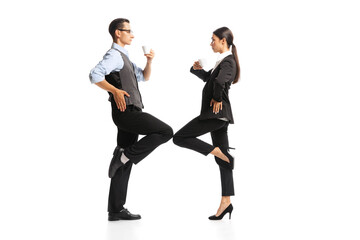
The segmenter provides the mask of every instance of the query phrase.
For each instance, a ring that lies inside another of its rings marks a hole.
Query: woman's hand
[[[222,111],[222,102],[218,102],[213,99],[212,99],[210,103],[210,107],[213,107],[213,113],[218,114],[221,109]]]
[[[199,62],[200,61],[195,61],[193,65],[193,69],[196,70],[201,70],[202,68]]]

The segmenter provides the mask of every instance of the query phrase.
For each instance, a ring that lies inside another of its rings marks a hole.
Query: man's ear
[[[121,34],[121,31],[117,29],[115,31],[115,36],[118,38],[120,38]]]

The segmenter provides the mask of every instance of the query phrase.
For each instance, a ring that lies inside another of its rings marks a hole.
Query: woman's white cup
[[[143,46],[142,47],[144,54],[150,54],[151,48],[148,46],[145,45]]]
[[[207,64],[207,60],[204,58],[202,58],[198,60],[200,65],[201,65],[202,68],[205,68]]]

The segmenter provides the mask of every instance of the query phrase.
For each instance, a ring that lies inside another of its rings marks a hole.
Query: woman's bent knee
[[[173,142],[175,145],[182,146],[183,144],[183,138],[180,136],[176,134],[173,136]]]

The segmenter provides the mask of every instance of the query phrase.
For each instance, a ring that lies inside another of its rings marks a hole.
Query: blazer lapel
[[[215,70],[214,68],[210,70],[211,72],[210,77],[216,72],[218,72],[218,70],[223,61],[230,56],[231,56],[233,55],[229,55],[227,56],[221,60],[219,64],[215,67]]]

